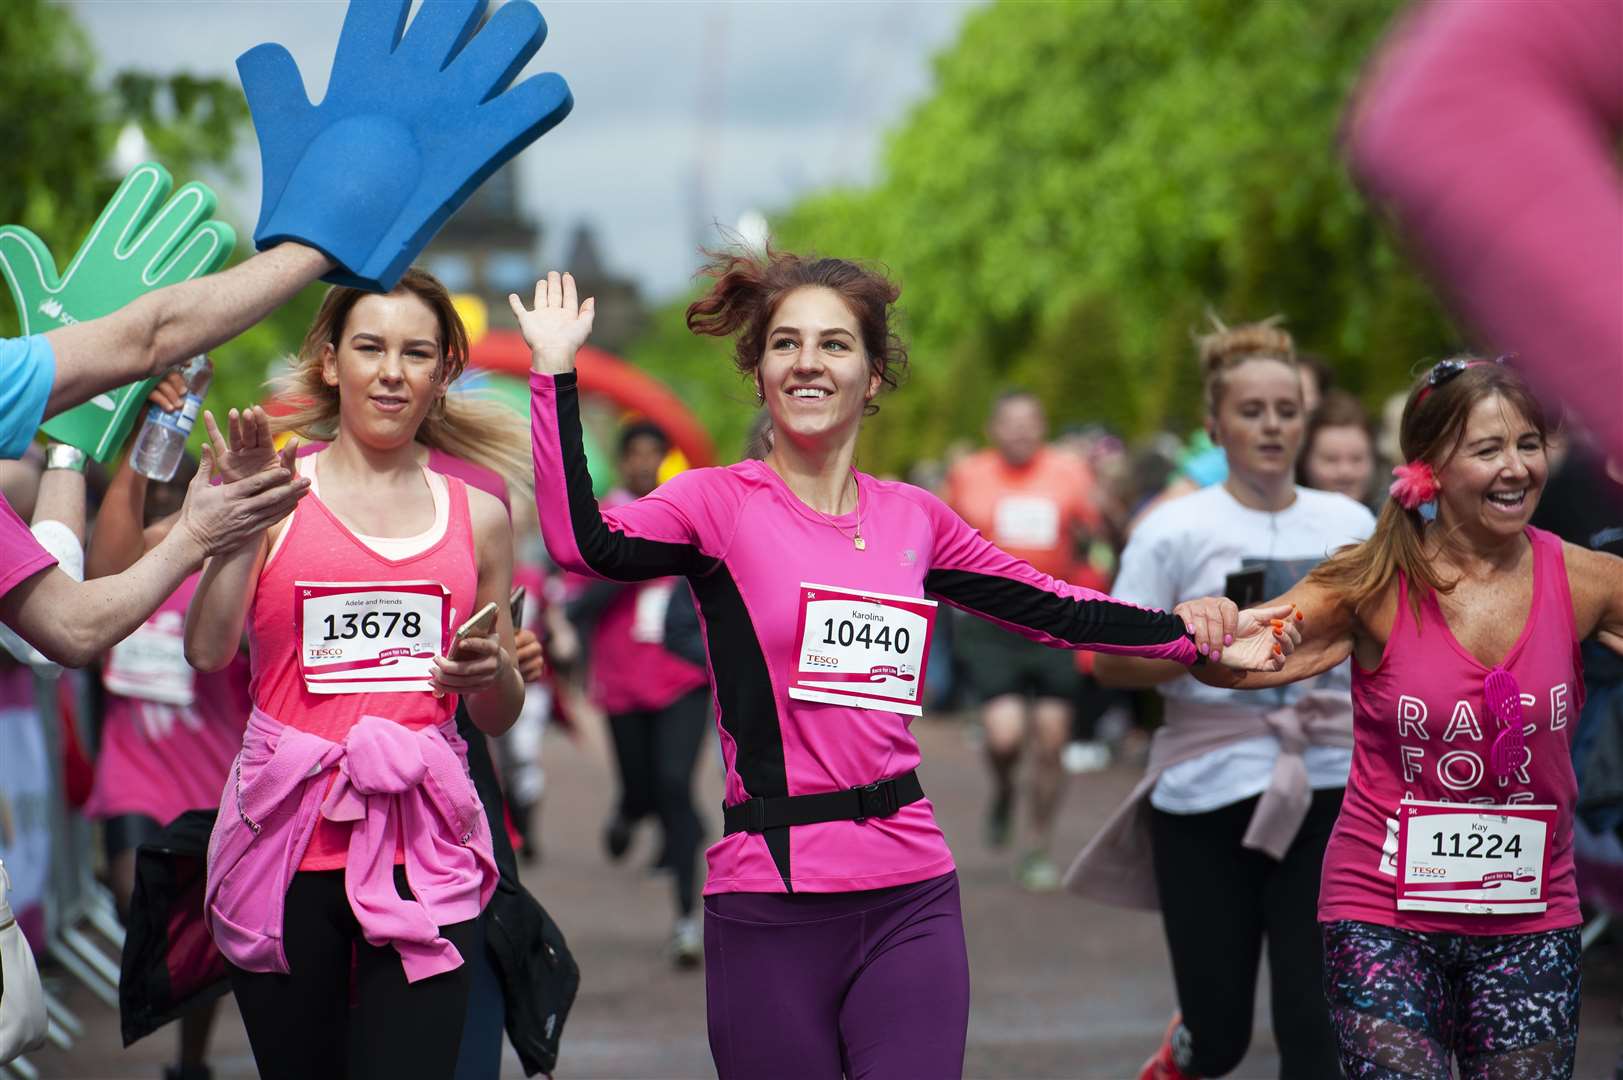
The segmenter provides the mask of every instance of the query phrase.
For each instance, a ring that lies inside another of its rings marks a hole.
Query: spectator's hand
[[[410,0],[351,2],[321,105],[310,105],[297,64],[282,45],[262,44],[238,57],[238,68],[261,148],[263,187],[255,244],[261,250],[292,239],[322,250],[340,265],[326,281],[387,292],[447,219],[487,176],[565,117],[573,104],[566,82],[557,74],[541,74],[502,92],[545,40],[545,23],[532,2],[518,0],[505,4],[481,27],[486,0],[443,0],[422,4],[402,37]]]
[[[1303,615],[1292,604],[1286,604],[1275,607],[1248,609],[1239,612],[1232,645],[1224,650],[1220,662],[1227,667],[1241,670],[1280,671],[1301,640],[1300,624]]]
[[[285,517],[309,490],[310,482],[280,464],[234,481],[214,485],[213,480],[216,470],[213,447],[209,444],[203,447],[198,471],[191,483],[174,530],[189,536],[207,556],[228,552],[257,537],[268,527]]]
[[[526,627],[515,631],[515,659],[522,681],[527,684],[537,682],[544,676],[546,668],[543,650],[539,640],[533,631]]]
[[[211,412],[204,410],[204,423],[215,462],[217,474],[227,483],[235,481],[273,467],[285,468],[293,472],[298,442],[290,438],[279,455],[275,448],[268,417],[263,408],[254,406],[243,412],[232,408],[228,414],[229,442],[223,437]]]
[[[173,369],[160,378],[148,395],[148,402],[167,412],[177,412],[184,405],[188,388],[186,378],[180,369]],[[135,433],[139,433],[140,427],[136,426]]]

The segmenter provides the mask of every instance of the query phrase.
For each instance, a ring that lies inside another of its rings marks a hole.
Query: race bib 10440
[[[1397,909],[1472,914],[1525,914],[1546,911],[1543,889],[1548,873],[1550,833],[1556,819],[1555,805],[1481,805],[1405,800],[1398,809]]]
[[[308,691],[321,694],[431,691],[432,658],[445,648],[447,590],[439,583],[427,581],[346,583],[295,581],[295,616],[301,669]]]
[[[849,590],[830,586],[802,583],[797,636],[800,651],[788,695],[794,699],[920,715],[926,662],[937,606],[933,600]]]

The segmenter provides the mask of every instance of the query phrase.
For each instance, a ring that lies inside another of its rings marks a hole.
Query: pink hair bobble
[[[1423,461],[1416,461],[1394,467],[1393,473],[1396,478],[1390,486],[1389,493],[1405,510],[1416,511],[1424,504],[1434,501],[1441,487],[1431,466]]]

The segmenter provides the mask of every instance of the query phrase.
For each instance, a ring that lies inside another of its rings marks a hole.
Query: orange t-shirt
[[[1093,483],[1091,472],[1081,459],[1045,446],[1025,466],[1011,467],[995,449],[984,449],[957,462],[947,477],[947,500],[954,510],[992,543],[1055,578],[1079,584],[1092,584],[1078,579],[1096,576],[1077,559],[1075,534],[1078,526],[1092,529],[1098,525],[1098,514],[1090,499]]]

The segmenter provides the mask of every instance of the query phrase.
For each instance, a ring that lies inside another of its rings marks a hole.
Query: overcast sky
[[[546,229],[540,263],[558,260],[577,222],[596,226],[604,259],[613,270],[635,277],[651,297],[660,299],[682,289],[695,268],[699,222],[734,223],[748,209],[772,210],[829,184],[862,182],[872,177],[883,136],[931,86],[930,57],[950,43],[975,0],[696,3],[676,0],[540,0],[549,39],[523,74],[554,70],[567,77],[576,100],[572,115],[518,158],[524,203]],[[178,70],[235,78],[234,57],[262,41],[279,41],[294,54],[313,100],[323,93],[345,6],[335,0],[72,0],[71,6],[90,34],[106,75],[121,69]],[[250,230],[258,209],[257,153],[248,139],[246,189],[221,191],[231,218]]]

